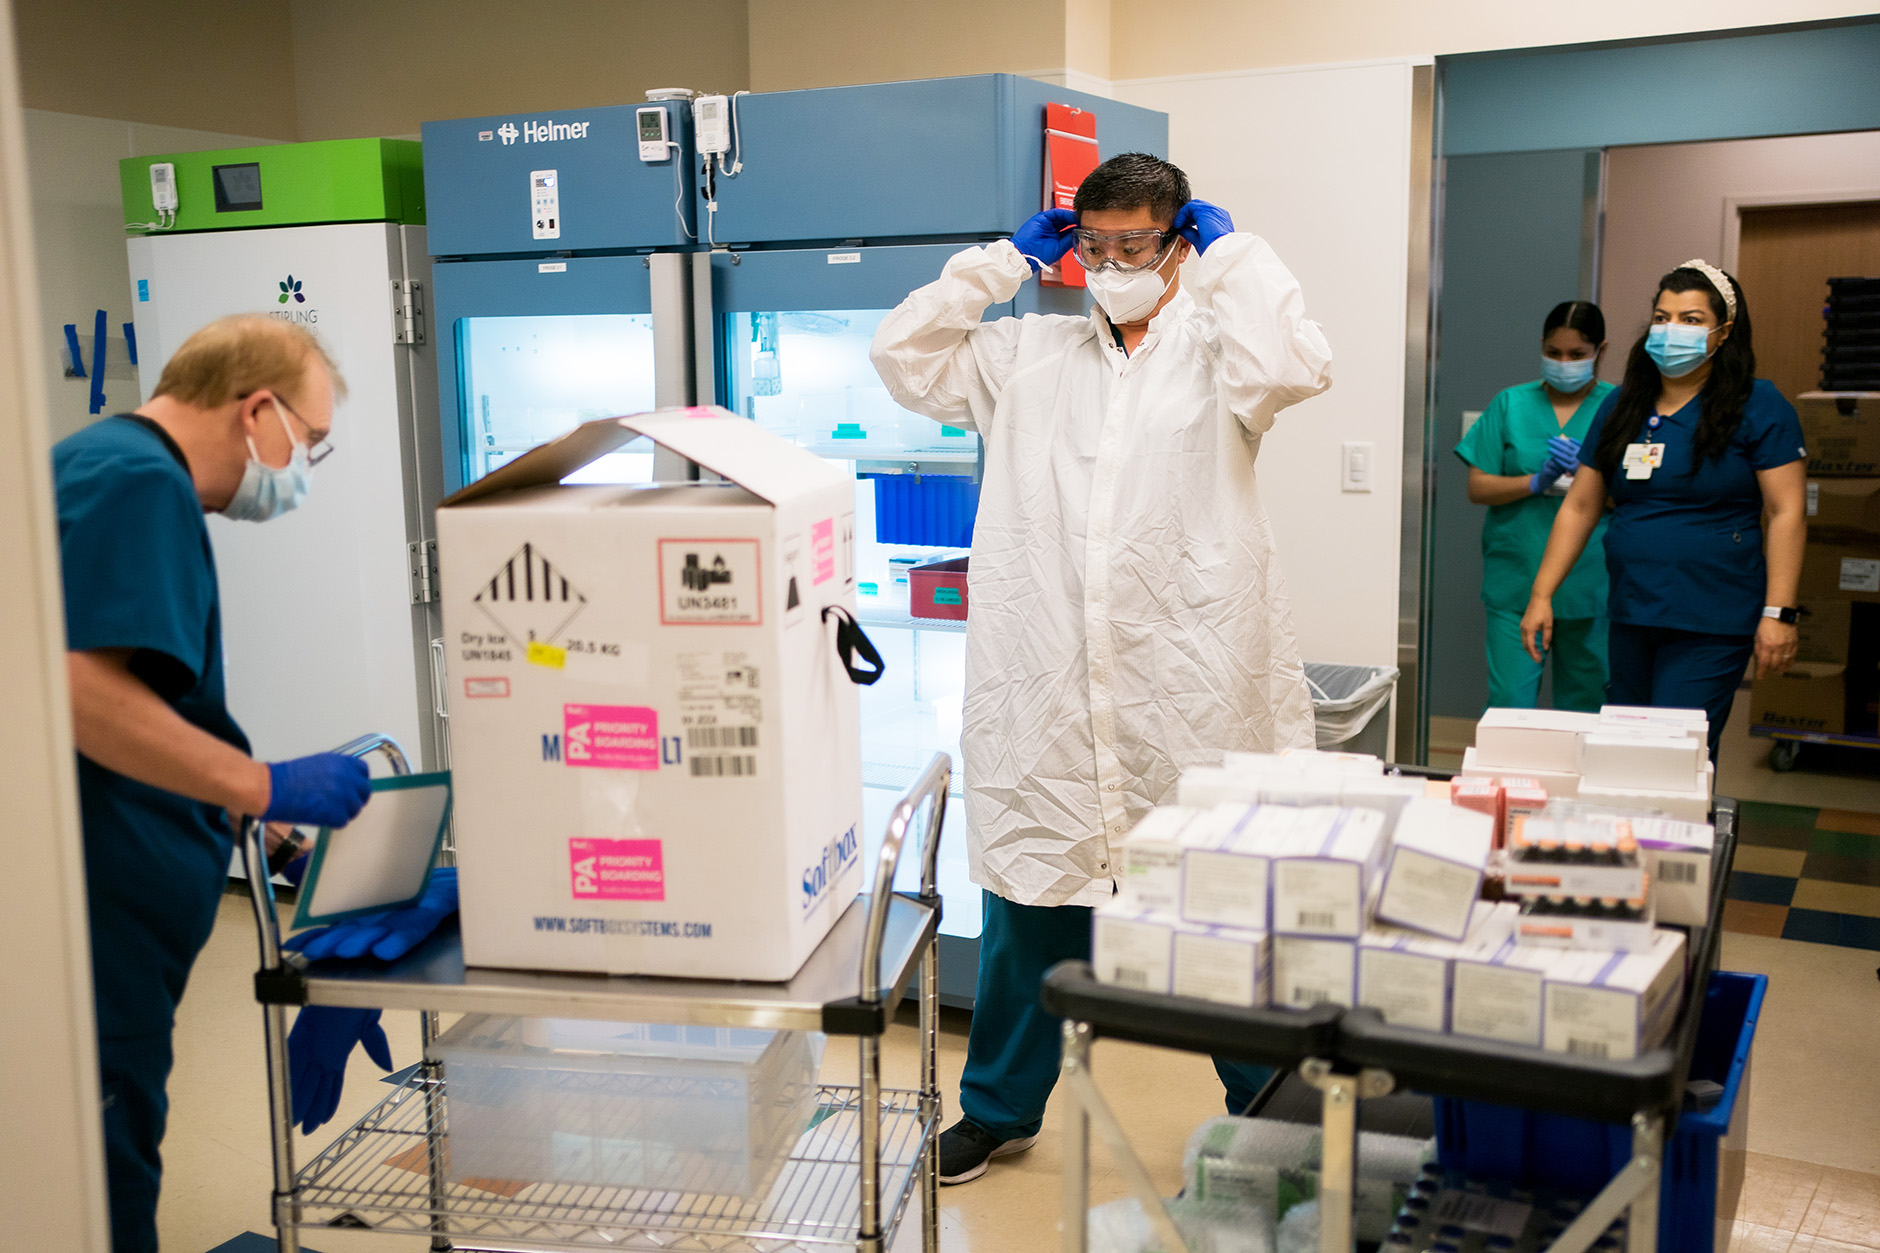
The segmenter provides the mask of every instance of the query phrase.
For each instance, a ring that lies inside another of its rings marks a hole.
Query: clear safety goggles
[[[1168,246],[1176,237],[1174,233],[1151,229],[1108,233],[1079,228],[1075,233],[1075,247],[1078,260],[1088,270],[1107,268],[1124,272],[1140,271],[1151,268],[1161,260]]]

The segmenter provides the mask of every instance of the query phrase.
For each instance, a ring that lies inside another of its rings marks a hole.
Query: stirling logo
[[[309,304],[307,295],[303,289],[303,282],[289,273],[285,279],[277,283],[276,304],[283,307],[267,311],[267,316],[281,321],[304,325],[318,324],[319,309]]]
[[[306,297],[302,290],[303,284],[289,273],[286,279],[278,284],[279,292],[277,303],[284,304],[289,303],[290,297],[296,303],[305,303]]]
[[[803,870],[800,883],[802,912],[806,915],[814,911],[855,863],[859,849],[855,826],[851,826],[823,849],[818,859]]]
[[[520,133],[517,127],[512,123],[507,121],[498,128],[496,132],[504,146],[513,145]]]
[[[700,565],[700,558],[698,553],[687,553],[681,573],[681,579],[684,586],[693,591],[703,593],[715,584],[731,584],[733,575],[721,555],[715,556],[712,565],[708,568]]]

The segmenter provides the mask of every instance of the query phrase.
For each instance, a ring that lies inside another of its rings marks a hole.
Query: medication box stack
[[[1538,946],[1633,951],[1648,949],[1653,941],[1653,915],[1646,871],[1628,820],[1620,818],[1524,817],[1511,834],[1505,877],[1506,892],[1520,898],[1519,942]]]
[[[1544,1047],[1550,1050],[1606,1059],[1628,1060],[1664,1041],[1674,1020],[1685,978],[1685,937],[1680,931],[1660,929],[1645,950],[1620,954],[1589,951],[1565,953],[1544,975]]]
[[[1397,927],[1373,926],[1361,939],[1359,951],[1357,1005],[1378,1010],[1387,1023],[1440,1032],[1449,1031],[1453,972],[1456,959],[1464,953],[1498,947],[1512,936],[1518,909],[1510,903],[1477,902],[1473,905],[1466,935],[1461,941],[1445,940]]]
[[[861,887],[859,697],[838,651],[838,615],[853,608],[853,482],[825,461],[724,410],[692,408],[588,423],[512,461],[444,501],[436,514],[443,557],[443,620],[451,651],[449,699],[464,958],[473,965],[774,981],[794,976]],[[626,487],[564,483],[577,470],[642,435],[720,475],[720,483]]]
[[[1655,810],[1684,821],[1701,822],[1708,818],[1714,773],[1707,756],[1708,724],[1704,711],[1606,705],[1598,714],[1558,710],[1489,709],[1478,722],[1475,745],[1465,753],[1461,780],[1474,784],[1479,780],[1497,781],[1506,789],[1520,775],[1524,786],[1537,786],[1554,799],[1576,799],[1616,809]],[[1504,797],[1503,824],[1511,825],[1516,812],[1538,808],[1531,803],[1511,808]],[[1480,807],[1482,800],[1473,792],[1468,795],[1472,807]]]

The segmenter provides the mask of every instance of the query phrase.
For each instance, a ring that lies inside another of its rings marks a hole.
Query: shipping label
[[[569,840],[571,891],[574,899],[661,901],[665,899],[662,849],[660,840],[631,840],[575,838]]]
[[[657,711],[647,707],[577,704],[565,704],[564,708],[563,757],[569,766],[651,771],[659,768],[659,740]]]
[[[758,772],[763,717],[762,674],[747,652],[711,650],[677,654],[684,766],[691,777],[704,779],[755,778]]]

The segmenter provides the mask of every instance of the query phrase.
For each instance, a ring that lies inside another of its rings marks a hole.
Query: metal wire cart
[[[1166,1253],[1186,1253],[1186,1245],[1091,1074],[1092,1045],[1103,1036],[1294,1070],[1321,1094],[1320,1253],[1352,1253],[1358,1102],[1400,1089],[1627,1125],[1631,1128],[1631,1159],[1556,1240],[1548,1253],[1584,1253],[1617,1217],[1627,1215],[1627,1253],[1657,1253],[1660,1187],[1667,1146],[1684,1100],[1711,973],[1716,969],[1723,902],[1735,846],[1736,802],[1718,797],[1713,816],[1717,833],[1707,926],[1690,928],[1691,963],[1680,1013],[1665,1044],[1628,1061],[1602,1060],[1493,1041],[1388,1026],[1376,1011],[1320,1005],[1311,1010],[1247,1009],[1099,984],[1088,962],[1063,962],[1046,977],[1042,1003],[1065,1021],[1062,1078],[1071,1101],[1067,1119],[1062,1204],[1063,1253],[1084,1253],[1089,1199],[1089,1134],[1093,1127],[1114,1157]]]
[[[924,1253],[937,1253],[938,1022],[936,857],[951,770],[946,755],[937,755],[892,812],[871,891],[853,902],[796,977],[782,984],[466,969],[454,920],[396,963],[306,959],[283,953],[259,827],[252,823],[242,843],[262,951],[256,994],[264,1009],[274,1169],[273,1214],[281,1253],[297,1253],[302,1228],[343,1227],[429,1237],[431,1250],[589,1249],[751,1251],[852,1249],[875,1253],[888,1247],[919,1188]],[[404,1083],[303,1167],[294,1162],[285,1011],[287,1004],[418,1010],[426,1050],[437,1039],[442,1012],[826,1032],[859,1040],[858,1084],[819,1087],[815,1117],[764,1199],[552,1183],[520,1183],[482,1189],[448,1180],[449,1075],[428,1057]],[[918,967],[921,1076],[918,1090],[882,1089],[879,1045]],[[904,842],[923,805],[927,806],[918,897],[891,890]],[[384,753],[396,774],[409,771],[402,753],[385,737],[366,737],[341,751]]]

